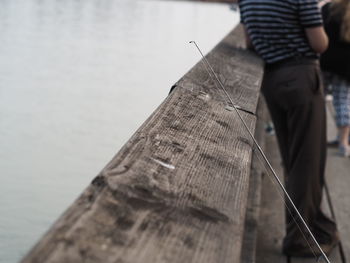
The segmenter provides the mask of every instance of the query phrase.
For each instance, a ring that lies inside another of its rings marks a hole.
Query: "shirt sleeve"
[[[240,23],[243,24],[244,24],[244,21],[241,14],[240,17]]]
[[[322,15],[317,0],[298,0],[299,6],[298,11],[299,9],[299,16],[301,25],[305,28],[308,28],[315,27],[323,25]]]
[[[243,16],[241,1],[238,2],[239,11],[240,19],[240,23],[244,24],[245,23],[244,18],[244,14]]]

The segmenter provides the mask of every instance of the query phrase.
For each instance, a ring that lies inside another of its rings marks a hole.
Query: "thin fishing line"
[[[213,83],[215,86],[220,92],[219,91],[220,96],[225,103],[230,106],[231,106],[230,103],[231,105],[230,101],[227,101],[227,95],[225,94],[223,95],[221,91],[220,87],[216,81],[213,81]],[[213,80],[215,76],[213,78],[211,71],[210,73],[210,69],[207,64],[204,60],[201,60],[201,61],[203,64],[208,74],[211,79],[212,80]],[[243,110],[244,111],[248,113],[252,113],[253,115],[253,113],[249,111]],[[223,96],[226,95],[225,97]]]
[[[285,199],[283,191],[279,188],[275,180],[273,180],[273,177],[268,170],[260,155],[254,149],[253,151],[258,159],[260,164],[265,170],[266,174],[267,172],[268,177],[274,186],[277,192],[281,198],[285,207],[295,223],[299,230],[303,238],[307,243],[307,244],[311,251],[314,256],[315,260],[317,261],[319,260],[314,249],[311,245],[300,225],[301,224],[297,222],[297,219],[290,209],[290,208]]]
[[[278,194],[281,198],[283,202],[284,205],[288,211],[288,212],[291,216],[293,220],[297,226],[300,232],[307,243],[307,244],[314,256],[317,261],[317,257],[315,252],[310,243],[306,237],[303,230],[301,229],[300,225],[297,221],[295,217],[291,211],[285,200],[283,193],[280,189],[276,183],[273,179],[272,176],[268,170],[268,169],[265,164],[262,160],[260,156],[256,151],[255,149],[257,149],[255,145],[253,144],[254,146],[253,151],[257,157],[259,161],[260,164],[263,168],[267,174],[269,178],[273,184]],[[209,76],[212,78],[212,75],[208,68],[207,64],[203,61],[202,61],[207,71]],[[214,84],[219,91],[221,90],[217,87],[217,84],[214,80]],[[225,98],[224,101],[226,101]]]
[[[327,262],[327,263],[331,263],[326,255],[322,249],[308,226],[298,210],[288,193],[284,187],[281,181],[278,177],[276,173],[268,160],[265,154],[256,140],[254,136],[251,132],[243,118],[239,112],[232,99],[229,95],[224,86],[218,77],[208,61],[203,54],[201,50],[195,41],[191,41],[188,43],[192,43],[194,44],[211,71],[215,77],[220,86],[225,93],[232,105],[237,115],[241,121],[245,128],[251,138],[268,166],[269,169],[272,173],[278,184],[283,191],[288,200],[297,214],[302,223],[305,227],[310,235],[312,239],[321,253],[323,257]]]
[[[202,60],[201,61],[203,64],[211,80],[215,78],[213,77],[211,72],[210,71],[208,65],[204,62],[206,61]],[[219,91],[220,96],[223,100],[224,101],[228,104],[230,103],[227,103],[227,98],[224,97],[219,86],[218,86],[217,82],[213,81],[213,83],[220,92]]]
[[[243,111],[252,115],[256,115],[253,112],[243,108],[237,105],[234,105],[229,95],[224,88],[223,90],[226,96],[229,100],[229,102],[222,96],[221,92],[219,93],[221,97],[228,105],[229,106],[235,107],[237,111],[238,110]],[[218,81],[218,83],[222,85],[222,84],[218,78],[210,65],[206,59],[205,59],[201,61],[203,63],[206,70],[210,78],[212,79],[216,78]],[[191,41],[188,43],[194,43],[197,47],[203,58],[204,58],[204,56],[203,54],[195,42],[196,41]],[[220,86],[217,85],[217,82],[214,81],[214,84],[218,90],[219,91],[221,91]],[[212,75],[213,73],[213,77]]]
[[[268,176],[268,177],[274,186],[278,194],[281,198],[283,202],[284,205],[288,211],[303,237],[307,243],[316,260],[317,261],[318,261],[318,257],[317,257],[315,252],[300,226],[300,223],[298,223],[295,217],[291,211],[285,200],[283,192],[280,189],[273,178],[273,177],[268,170],[265,164],[258,153],[255,151],[256,147],[254,147],[253,151],[257,157],[261,166],[262,166]],[[202,62],[207,71],[210,78],[213,78],[211,73],[207,65],[203,60]],[[216,82],[213,83],[220,92],[220,88],[218,87]],[[220,95],[224,101],[226,101],[221,94]]]

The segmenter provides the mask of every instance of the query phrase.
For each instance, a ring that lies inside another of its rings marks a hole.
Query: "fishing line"
[[[315,244],[321,253],[322,257],[326,260],[327,263],[331,263],[314,236],[303,218],[292,200],[273,168],[257,141],[245,122],[238,109],[233,102],[233,101],[215,72],[210,64],[195,41],[188,42],[194,44],[201,55],[204,61],[214,76],[219,85],[229,100],[234,110],[248,133],[250,137],[253,141],[259,152],[263,158],[264,162],[267,166],[269,171],[270,171],[280,187],[287,198],[293,209],[304,226]],[[317,262],[322,258],[320,257]],[[211,74],[208,75],[211,77]],[[310,245],[310,249],[312,249],[311,247]]]
[[[231,99],[227,104],[227,100],[222,95],[220,91],[221,91],[220,87],[218,87],[216,82],[214,82],[214,84],[218,90],[221,98],[223,99],[230,108],[231,104],[233,109],[233,106],[235,106],[237,110],[243,111],[252,115],[256,115],[253,112],[243,108],[237,105],[234,105],[233,104]],[[210,65],[203,62],[205,68],[209,76],[209,77],[213,79],[216,76],[213,77],[211,72],[210,71]],[[226,97],[230,98],[226,92],[224,90]],[[194,41],[190,41],[190,43],[195,43]],[[201,54],[203,58],[203,54],[201,52]],[[232,110],[228,108],[227,108],[227,110]],[[213,71],[214,75],[216,73]]]
[[[290,208],[285,199],[283,191],[279,188],[275,180],[273,180],[273,177],[268,170],[265,163],[261,157],[260,154],[257,153],[255,149],[257,149],[255,146],[253,150],[257,157],[261,166],[263,167],[268,176],[268,177],[274,186],[277,192],[281,198],[283,202],[283,203],[292,219],[295,223],[301,234],[303,238],[307,243],[307,244],[315,258],[318,263],[319,258],[316,254],[315,250],[314,250],[301,227],[297,220],[297,219],[290,209]]]

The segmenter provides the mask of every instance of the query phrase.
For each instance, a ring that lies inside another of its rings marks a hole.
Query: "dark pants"
[[[305,59],[291,60],[274,67],[266,67],[262,88],[275,128],[285,170],[286,189],[299,211],[318,240],[323,243],[324,236],[332,236],[336,230],[334,223],[323,214],[320,207],[322,198],[322,192],[324,185],[324,177],[326,158],[326,123],[325,106],[320,71],[317,60]],[[292,216],[297,217],[291,207],[290,212],[286,212],[286,235],[283,246],[288,247],[298,243],[302,244],[306,242]]]

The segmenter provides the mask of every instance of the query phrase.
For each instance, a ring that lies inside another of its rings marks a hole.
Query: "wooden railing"
[[[241,255],[247,210],[248,194],[252,161],[252,142],[235,112],[230,109],[228,100],[217,84],[209,75],[203,63],[200,62],[175,84],[173,91],[131,138],[119,152],[21,262],[93,262],[114,263],[195,262],[231,263],[241,262]],[[263,62],[252,53],[242,48],[244,40],[239,26],[233,31],[210,52],[207,57],[236,105],[243,109],[241,114],[253,133],[257,124],[256,114],[263,69]]]

